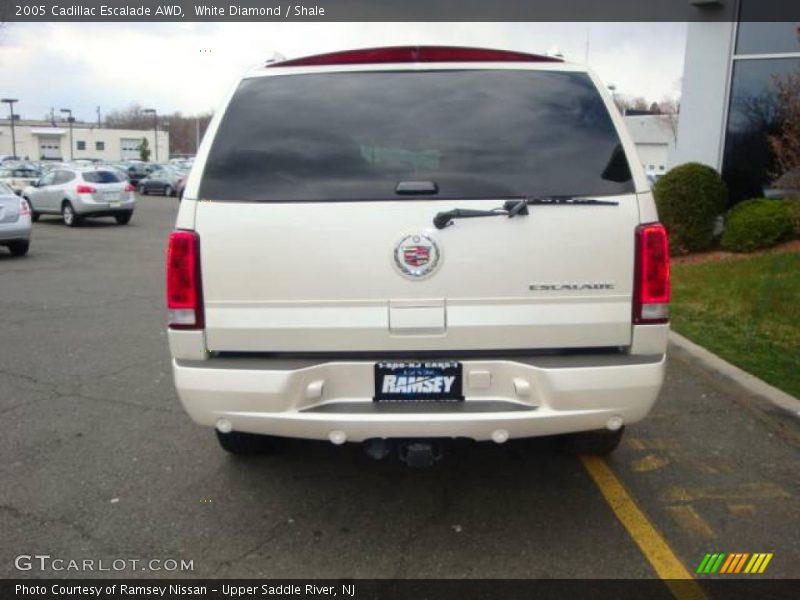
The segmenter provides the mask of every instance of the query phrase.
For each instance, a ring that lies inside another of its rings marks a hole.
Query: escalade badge
[[[396,244],[393,255],[394,263],[401,274],[413,279],[419,279],[430,275],[436,268],[440,261],[441,254],[438,246],[434,240],[425,234],[412,234],[404,237]]]

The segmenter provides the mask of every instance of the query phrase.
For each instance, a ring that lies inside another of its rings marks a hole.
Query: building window
[[[774,159],[770,148],[769,137],[780,132],[776,101],[775,79],[786,77],[800,71],[800,58],[741,59],[734,61],[727,126],[726,130],[722,174],[728,187],[731,205],[749,198],[764,196],[764,189],[771,187],[773,181],[780,176],[775,170]]]
[[[95,142],[95,149],[98,151],[104,151],[105,147],[104,142],[100,141],[96,141],[98,142]]]
[[[736,45],[736,55],[787,53],[793,53],[800,52],[800,39],[798,35],[797,26],[794,22],[767,22],[741,21],[738,26]]]
[[[76,144],[76,149],[79,150],[86,150],[86,142],[84,141],[77,141]]]

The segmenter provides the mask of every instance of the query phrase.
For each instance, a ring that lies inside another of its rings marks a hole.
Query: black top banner
[[[161,0],[131,0],[127,2],[108,0],[0,0],[0,21],[39,22],[95,22],[168,21],[179,22],[328,21],[332,22],[357,21],[461,22],[474,21],[499,22],[550,21],[630,21],[800,21],[800,2],[789,0]]]

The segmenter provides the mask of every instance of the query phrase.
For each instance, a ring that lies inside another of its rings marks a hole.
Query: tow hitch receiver
[[[435,440],[399,439],[395,440],[375,438],[366,440],[363,444],[363,448],[366,454],[376,460],[382,460],[388,457],[395,451],[400,460],[411,468],[428,468],[443,457],[443,446],[441,442]]]
[[[409,468],[429,468],[437,461],[441,459],[443,454],[441,444],[436,442],[423,440],[415,441],[409,441],[399,442],[398,453],[401,460],[406,463]]]

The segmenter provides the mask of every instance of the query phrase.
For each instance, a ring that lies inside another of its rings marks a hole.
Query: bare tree
[[[207,128],[212,116],[210,112],[197,115],[184,115],[178,111],[171,114],[158,114],[159,127],[163,128],[167,122],[170,140],[170,154],[194,154],[197,149],[197,144]],[[123,110],[110,111],[106,116],[104,124],[108,127],[146,130],[154,128],[153,117],[151,113],[145,113],[140,105],[134,104]]]
[[[614,94],[613,96],[614,102],[621,114],[625,114],[626,111],[633,110],[646,112],[649,108],[649,104],[645,98],[641,96],[636,96],[634,97],[622,94]]]
[[[191,115],[182,115],[179,111],[168,116],[170,139],[170,152],[173,154],[194,154],[201,139],[211,119],[211,113],[205,113],[193,116]]]
[[[773,85],[775,92],[775,101],[774,106],[775,116],[780,128],[778,132],[768,136],[769,145],[774,157],[774,168],[770,174],[780,181],[780,186],[792,190],[800,190],[800,70],[796,73],[773,77]]]
[[[151,114],[143,112],[143,107],[137,104],[134,104],[123,110],[115,110],[107,113],[104,120],[105,126],[111,128],[134,129],[139,129],[144,130],[153,128],[153,118]]]
[[[656,105],[658,114],[662,116],[661,122],[670,132],[673,138],[673,142],[677,144],[677,138],[678,122],[680,107],[680,100],[672,98],[664,98],[661,102]]]

